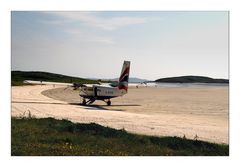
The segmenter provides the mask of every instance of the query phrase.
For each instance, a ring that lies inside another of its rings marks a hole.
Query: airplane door
[[[97,87],[94,87],[94,96],[97,97]]]

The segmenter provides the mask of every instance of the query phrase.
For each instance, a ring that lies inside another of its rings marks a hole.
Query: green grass
[[[225,84],[229,83],[229,80],[225,79],[214,79],[209,77],[199,76],[182,76],[178,77],[173,77],[157,79],[156,82],[160,82],[173,83],[225,83]]]
[[[121,156],[124,155],[153,155],[157,156],[162,155],[222,155],[226,156],[229,155],[229,146],[210,143],[201,141],[184,139],[177,137],[159,137],[139,135],[129,133],[124,130],[117,130],[101,126],[93,123],[89,124],[76,124],[66,120],[58,120],[51,118],[38,119],[34,118],[12,118],[11,135],[11,154],[15,156],[23,155],[22,156],[44,155],[48,156],[65,155],[117,155]]]
[[[11,85],[13,86],[17,86],[26,85],[22,82],[25,80],[30,80],[43,81],[56,82],[73,83],[79,83],[84,84],[88,83],[89,84],[94,84],[99,82],[97,80],[93,80],[81,78],[68,76],[64,75],[51,73],[45,72],[26,71],[11,71]]]

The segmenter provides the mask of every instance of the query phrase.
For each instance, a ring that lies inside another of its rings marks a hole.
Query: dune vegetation
[[[11,123],[12,123],[11,130],[11,154],[14,156],[61,156],[65,155],[72,156],[136,156],[140,155],[149,156],[182,156],[186,155],[191,156],[196,155],[201,156],[205,155],[210,156],[225,156],[229,155],[229,145],[217,144],[197,140],[190,140],[185,138],[173,137],[160,137],[140,135],[128,133],[124,129],[118,130],[103,126],[93,123],[87,124],[73,123],[67,120],[58,120],[51,118],[45,118],[39,119],[33,118],[31,115],[27,118],[12,118]]]

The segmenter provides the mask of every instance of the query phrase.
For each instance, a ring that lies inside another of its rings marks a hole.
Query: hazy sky
[[[122,66],[123,60],[130,60],[131,64],[130,77],[136,77],[153,80],[164,77],[187,75],[196,75],[207,76],[217,78],[228,78],[228,12],[12,12],[12,70],[37,71],[45,71],[74,76],[89,78],[112,78],[119,77]]]

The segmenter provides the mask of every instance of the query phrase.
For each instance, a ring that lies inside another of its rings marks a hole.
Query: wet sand
[[[107,106],[103,101],[98,101],[90,106],[83,106],[79,105],[80,99],[78,91],[73,91],[71,88],[59,87],[53,89],[53,86],[24,86],[22,87],[12,87],[12,116],[18,116],[23,115],[30,111],[33,116],[40,117],[54,117],[60,119],[64,118],[77,122],[87,123],[92,122],[118,129],[123,129],[135,133],[160,136],[178,136],[183,137],[184,135],[188,138],[192,139],[197,136],[199,140],[202,140],[219,143],[228,143],[228,87],[223,87],[219,86],[213,87],[205,87],[159,88],[149,87],[133,88],[129,89],[128,95],[112,99],[112,106]]]

